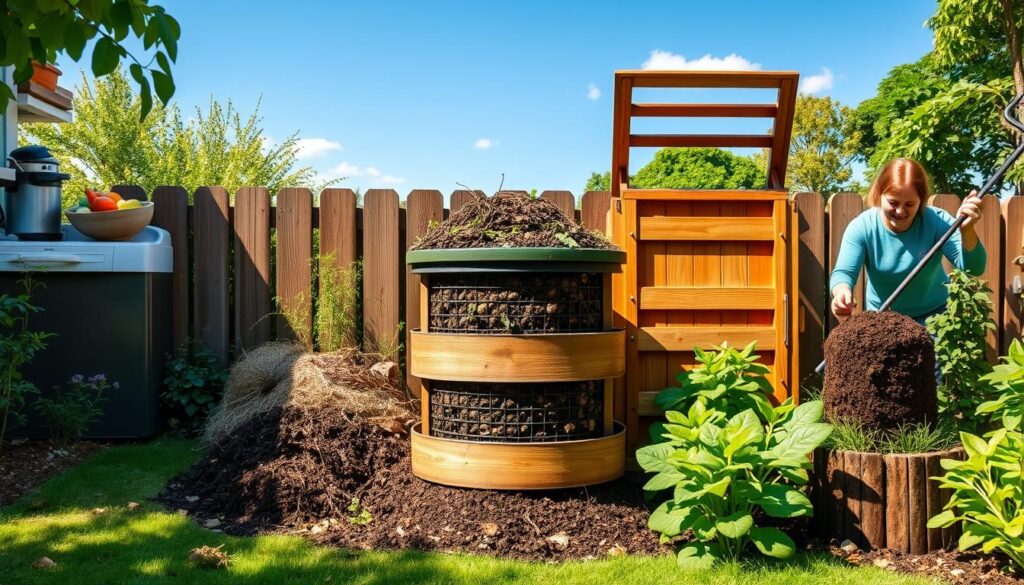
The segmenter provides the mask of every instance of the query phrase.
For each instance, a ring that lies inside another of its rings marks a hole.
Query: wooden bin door
[[[737,348],[756,340],[761,362],[768,366],[775,399],[781,401],[793,394],[790,376],[795,338],[791,289],[796,278],[789,235],[793,217],[792,206],[785,191],[731,193],[721,199],[669,200],[636,198],[615,200],[612,207],[618,224],[613,233],[627,253],[626,267],[615,288],[620,325],[627,327],[627,373],[624,383],[627,402],[627,441],[631,448],[646,442],[649,423],[663,415],[653,402],[658,391],[678,384],[677,377],[694,364],[693,347],[705,349],[724,343]]]

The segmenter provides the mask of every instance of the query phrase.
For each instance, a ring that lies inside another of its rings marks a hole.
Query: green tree
[[[153,89],[164,106],[168,103],[175,90],[170,63],[176,60],[180,26],[160,5],[149,5],[149,0],[6,0],[1,3],[3,16],[0,20],[0,66],[13,66],[15,84],[27,81],[33,74],[32,60],[54,64],[58,55],[65,55],[78,62],[88,41],[96,38],[92,51],[91,70],[97,78],[117,71],[122,58],[130,59],[129,72],[140,88],[140,107],[137,111],[143,118],[151,110]],[[153,50],[153,55],[145,65],[121,44],[129,35],[141,40],[145,51]],[[8,100],[13,98],[12,87],[0,82],[0,111],[5,111]]]
[[[68,202],[81,196],[85,188],[105,189],[114,184],[137,184],[149,191],[160,185],[181,185],[191,193],[202,185],[221,185],[231,193],[243,185],[262,185],[275,191],[285,186],[310,185],[316,176],[310,167],[295,169],[297,138],[294,134],[279,144],[269,146],[260,126],[259,108],[247,118],[243,118],[229,100],[225,106],[213,99],[205,112],[197,107],[193,119],[184,120],[176,105],[158,106],[144,119],[140,118],[141,97],[135,93],[122,71],[116,70],[93,85],[84,77],[74,96],[75,120],[66,124],[23,124],[21,141],[46,144],[71,176],[62,189]]]
[[[829,194],[853,188],[851,166],[860,154],[860,133],[853,123],[853,109],[829,97],[817,97],[801,94],[796,100],[792,138],[790,143],[786,186],[791,190],[815,192]]]
[[[631,185],[640,188],[717,189],[738,189],[761,188],[765,183],[764,173],[751,157],[740,156],[725,150],[716,148],[664,148],[657,151],[652,161],[640,169],[630,180]]]
[[[591,191],[610,191],[610,171],[609,171],[602,174],[597,172],[592,172],[590,177],[588,179],[583,190],[584,192]]]

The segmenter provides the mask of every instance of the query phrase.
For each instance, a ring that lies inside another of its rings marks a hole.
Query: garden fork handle
[[[954,223],[931,248],[880,307],[879,311],[888,310],[893,303],[933,257],[961,226],[968,217],[959,214]],[[1024,153],[1024,139],[1014,151],[982,187],[978,193],[978,198],[983,198],[999,181],[1016,160]],[[1003,113],[1004,119],[1024,135],[1024,126],[1014,114],[1016,108],[1024,98],[1024,94],[1019,94],[1008,103]],[[824,372],[826,363],[824,359],[815,369],[816,373],[820,374]]]

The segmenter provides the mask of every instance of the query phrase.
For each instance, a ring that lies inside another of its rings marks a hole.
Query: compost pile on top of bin
[[[489,198],[479,194],[443,222],[431,229],[412,246],[410,250],[433,249],[516,247],[536,247],[617,249],[599,233],[589,231],[568,217],[556,206],[548,201],[533,198],[522,192],[503,191]]]

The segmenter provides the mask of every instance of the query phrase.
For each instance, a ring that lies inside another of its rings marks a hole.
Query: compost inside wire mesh
[[[508,334],[595,332],[603,330],[603,276],[596,273],[470,273],[466,274],[434,274],[430,276],[430,332],[442,333]]]
[[[593,438],[603,436],[603,380],[563,383],[487,384],[432,381],[430,392],[430,434],[437,437],[492,442],[546,442]]]

